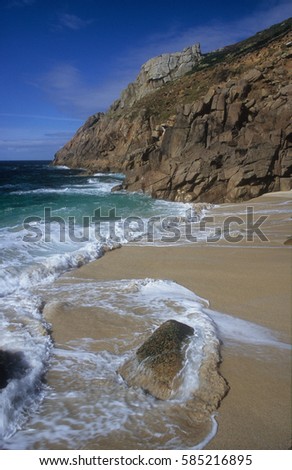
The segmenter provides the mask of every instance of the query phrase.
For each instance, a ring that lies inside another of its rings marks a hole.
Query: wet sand
[[[210,302],[210,308],[269,328],[279,333],[280,340],[291,344],[291,320],[292,248],[283,244],[291,233],[291,223],[273,225],[272,241],[267,243],[247,243],[234,246],[230,244],[208,245],[191,244],[187,246],[151,247],[126,246],[107,254],[102,258],[66,275],[67,282],[69,277],[101,280],[137,279],[141,278],[170,279],[184,286]],[[257,355],[256,348],[223,345],[221,371],[230,386],[230,391],[223,401],[217,413],[218,431],[214,439],[207,445],[207,449],[287,449],[291,447],[291,351],[271,347],[266,349],[266,356]],[[288,194],[270,195],[258,199],[265,204],[292,196],[290,191]],[[62,337],[62,325],[56,325],[59,336]]]

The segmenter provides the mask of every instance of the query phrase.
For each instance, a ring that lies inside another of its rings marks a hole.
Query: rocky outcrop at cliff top
[[[169,82],[182,76],[189,72],[200,62],[201,58],[200,45],[196,44],[185,49],[181,52],[167,54],[163,54],[148,61],[143,65],[139,74],[135,82],[131,83],[122,93],[120,100],[116,104],[121,108],[132,106],[136,102],[145,96]]]
[[[191,201],[222,202],[246,200],[266,192],[292,188],[292,128],[291,121],[292,109],[291,98],[292,90],[291,77],[292,39],[290,19],[243,42],[201,57],[198,47],[189,48],[180,54],[167,55],[148,61],[142,68],[137,80],[126,89],[106,114],[97,114],[91,117],[72,139],[56,154],[54,163],[73,167],[81,167],[94,171],[116,171],[125,173],[124,188],[130,191],[142,190],[154,197],[180,201]],[[190,66],[194,61],[196,66],[189,72]],[[188,74],[177,78],[187,70]]]

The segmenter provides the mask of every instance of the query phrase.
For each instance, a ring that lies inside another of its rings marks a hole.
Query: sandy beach
[[[65,278],[91,279],[102,281],[150,278],[172,280],[208,300],[212,309],[268,328],[276,332],[280,341],[291,344],[291,314],[292,248],[283,244],[291,234],[291,223],[285,217],[285,223],[274,224],[270,219],[271,229],[269,243],[242,243],[236,246],[226,243],[215,245],[190,244],[186,246],[158,247],[128,245],[107,254],[100,259],[68,274]],[[207,444],[207,449],[287,449],[291,447],[291,351],[272,347],[266,348],[264,357],[248,345],[239,347],[235,344],[226,346],[222,344],[222,360],[220,370],[231,388],[216,414],[218,429],[216,436]],[[272,201],[287,200],[291,199],[291,192],[265,196],[254,201],[268,207]],[[53,326],[59,342],[61,341],[66,325],[60,321]],[[87,328],[92,331],[93,324]],[[57,283],[65,282],[62,278]]]

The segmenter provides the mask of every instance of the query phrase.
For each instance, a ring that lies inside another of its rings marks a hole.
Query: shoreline
[[[283,245],[288,234],[275,224],[272,241],[263,248],[246,244],[234,247],[229,245],[208,246],[195,244],[167,247],[139,246],[125,246],[105,255],[101,258],[67,274],[58,280],[57,284],[89,279],[100,281],[153,278],[172,280],[189,289],[197,295],[208,300],[211,309],[254,323],[273,330],[281,341],[291,344],[291,286],[292,277],[291,268],[292,254],[291,247]],[[230,391],[224,399],[216,413],[218,428],[216,435],[205,447],[205,449],[288,449],[291,445],[291,352],[270,346],[265,347],[265,355],[257,353],[257,348],[246,345],[223,345],[221,352],[222,360],[220,371],[230,385]],[[279,194],[273,199],[269,196],[256,199],[267,204],[274,200],[279,200]],[[65,326],[59,324],[57,327],[59,339]],[[288,195],[281,194],[284,200]],[[292,193],[288,193],[290,200]]]

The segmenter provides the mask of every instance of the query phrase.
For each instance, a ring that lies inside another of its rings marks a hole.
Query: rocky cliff
[[[198,45],[186,49],[181,53],[163,55],[149,61],[143,66],[137,80],[128,86],[121,96],[104,115],[99,113],[89,118],[72,139],[55,155],[54,164],[85,168],[91,171],[118,171],[126,174],[123,188],[131,191],[142,190],[155,197],[183,201],[198,201],[217,202],[246,200],[266,192],[292,188],[292,132],[291,117],[292,113],[291,96],[292,20],[289,19],[245,41],[202,56]]]
[[[163,54],[148,61],[143,65],[139,74],[135,82],[132,83],[122,92],[121,97],[116,103],[117,106],[121,108],[132,106],[136,102],[145,96],[169,82],[183,76],[194,68],[200,61],[202,57],[199,43],[187,48],[180,52],[167,54]]]

